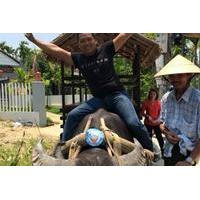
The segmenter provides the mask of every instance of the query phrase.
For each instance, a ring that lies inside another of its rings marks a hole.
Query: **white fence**
[[[6,83],[0,84],[0,119],[4,120],[8,120],[19,121],[36,123],[40,126],[45,126],[47,121],[46,119],[45,100],[45,92],[44,83],[41,81],[34,81],[31,83]]]
[[[32,110],[32,104],[31,100],[32,96],[31,85],[30,83],[6,83],[4,84],[0,84],[0,112],[7,112],[5,111],[14,112],[31,112]]]

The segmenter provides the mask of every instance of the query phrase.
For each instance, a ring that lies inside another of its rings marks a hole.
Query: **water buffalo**
[[[150,165],[153,158],[153,153],[147,150],[144,150],[140,144],[135,138],[133,141],[131,134],[128,130],[123,122],[118,115],[108,112],[103,109],[99,109],[98,111],[91,115],[86,116],[80,123],[76,129],[73,135],[74,137],[70,140],[64,143],[59,143],[57,144],[53,153],[51,156],[47,155],[43,150],[41,143],[40,141],[33,150],[32,157],[32,162],[34,166],[40,165],[49,166],[88,166],[86,165],[95,166],[123,165],[125,166]],[[90,127],[95,127],[99,129],[103,130],[106,140],[106,144],[102,148],[98,147],[92,148],[88,148],[85,141],[85,131]]]

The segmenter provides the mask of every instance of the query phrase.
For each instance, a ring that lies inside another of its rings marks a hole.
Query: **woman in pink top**
[[[141,112],[142,116],[146,117],[145,118],[144,123],[149,132],[151,137],[153,136],[153,133],[155,133],[157,139],[162,153],[163,153],[163,147],[164,143],[163,139],[159,126],[160,125],[159,118],[161,107],[160,102],[158,99],[158,94],[157,90],[151,88],[148,94],[148,99],[143,102]]]

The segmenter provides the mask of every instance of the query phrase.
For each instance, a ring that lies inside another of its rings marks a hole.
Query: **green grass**
[[[47,117],[47,126],[51,126],[55,124],[54,123],[50,117]]]
[[[49,106],[47,107],[46,108],[47,112],[50,112],[56,114],[62,114],[60,111],[60,107],[56,106]]]
[[[31,160],[32,158],[32,150],[35,145],[37,141],[36,139],[28,139],[28,140],[21,142],[23,141],[17,141],[16,143],[12,144],[0,144],[0,166],[31,166],[32,164]],[[46,152],[47,150],[48,152],[53,150],[53,147],[52,142],[51,142],[46,139],[45,139],[43,143],[43,146]],[[20,152],[19,150],[20,148]]]

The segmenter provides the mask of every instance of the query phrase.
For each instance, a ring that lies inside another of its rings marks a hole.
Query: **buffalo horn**
[[[135,148],[130,152],[121,156],[120,157],[121,162],[123,166],[142,166],[147,165],[146,158],[143,147],[141,145],[135,138],[134,140]]]

